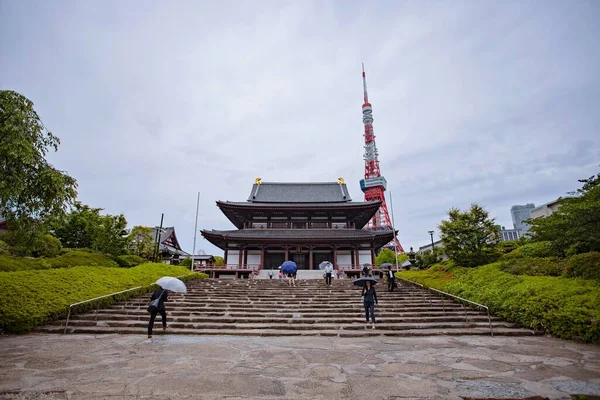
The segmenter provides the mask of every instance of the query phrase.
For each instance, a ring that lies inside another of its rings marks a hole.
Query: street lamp
[[[435,254],[435,250],[433,238],[434,231],[432,230],[428,231],[429,235],[430,233],[432,248],[432,253],[434,257],[434,259],[436,259]]]

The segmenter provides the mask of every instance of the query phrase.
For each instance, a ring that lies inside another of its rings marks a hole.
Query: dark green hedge
[[[518,247],[513,250],[502,256],[501,260],[507,260],[516,258],[527,257],[547,257],[560,256],[552,245],[552,242],[548,241],[542,241],[536,242],[528,243]]]
[[[19,332],[26,331],[52,320],[66,317],[68,306],[74,303],[117,292],[138,286],[147,286],[144,290],[148,291],[150,285],[162,276],[184,276],[198,278],[206,278],[207,274],[192,273],[185,267],[173,266],[165,264],[146,263],[129,269],[119,268],[100,268],[92,266],[81,266],[69,268],[42,270],[32,270],[9,272],[0,272],[0,326],[10,332]],[[92,308],[93,304],[82,307],[77,311],[84,311],[86,307]],[[105,300],[102,305],[110,304],[112,300]]]
[[[122,255],[117,257],[116,256],[116,261],[120,267],[129,268],[136,266],[145,262],[143,258],[136,255]]]
[[[512,275],[501,270],[501,263],[495,263],[472,269],[464,269],[458,274],[456,268],[451,273],[441,266],[437,266],[425,271],[412,271],[398,272],[398,276],[489,306],[491,312],[509,321],[516,322],[525,327],[543,331],[548,334],[565,339],[577,339],[594,343],[600,341],[600,283],[594,280],[574,279],[564,277]]]
[[[81,251],[73,250],[53,258],[39,258],[13,257],[0,255],[0,271],[40,270],[54,268],[65,268],[77,266],[94,266],[115,267],[119,266],[115,261],[104,255],[96,252]]]

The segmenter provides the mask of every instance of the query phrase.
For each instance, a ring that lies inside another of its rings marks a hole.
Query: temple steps
[[[171,294],[167,303],[168,334],[197,335],[286,336],[326,336],[351,337],[396,336],[465,335],[490,335],[490,322],[495,335],[531,335],[535,333],[493,316],[488,320],[487,313],[432,294],[412,285],[401,285],[395,292],[387,292],[383,284],[378,287],[379,304],[376,308],[376,329],[365,323],[363,306],[360,300],[360,289],[352,285],[351,280],[335,280],[332,286],[326,287],[323,280],[311,280],[299,281],[297,287],[288,287],[286,280],[260,280],[256,281],[207,279],[190,282],[187,294]],[[71,316],[66,332],[90,334],[114,333],[145,334],[149,315],[146,311],[149,295],[123,301],[101,310]],[[65,323],[63,319],[38,328],[40,332],[63,333]],[[155,324],[154,332],[156,336],[163,334],[159,315]]]

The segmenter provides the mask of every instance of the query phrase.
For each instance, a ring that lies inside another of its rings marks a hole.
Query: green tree
[[[563,255],[569,255],[600,250],[600,174],[586,179],[578,180],[584,185],[573,194],[576,196],[561,199],[561,207],[547,217],[532,219],[527,222],[531,224],[532,241],[550,241],[553,248]]]
[[[65,173],[54,168],[45,158],[50,148],[57,152],[60,140],[47,130],[29,99],[14,91],[4,90],[0,92],[0,175],[0,214],[6,218],[8,227],[14,233],[9,239],[19,252],[27,252],[43,241],[43,237],[47,232],[49,219],[63,214],[76,197],[76,180]]]
[[[86,248],[117,256],[125,254],[129,243],[126,229],[127,221],[123,215],[101,215],[102,208],[92,208],[79,202],[75,203],[70,213],[53,221],[53,234],[60,240],[64,247],[71,248]]]
[[[224,258],[220,256],[214,256],[215,262],[214,266],[223,266],[224,264]]]
[[[444,220],[440,223],[439,228],[441,232],[441,239],[444,244],[444,248],[445,254],[459,265],[466,267],[474,267],[495,261],[498,257],[499,253],[496,247],[500,240],[500,234],[498,228],[495,226],[494,219],[490,219],[487,211],[481,206],[473,203],[468,211],[462,212],[456,208],[450,209],[448,213],[449,220]]]
[[[439,261],[439,258],[437,257],[437,253],[435,254],[430,250],[426,250],[421,253],[417,253],[415,257],[417,261],[417,265],[421,268],[427,268],[433,265]]]
[[[143,226],[135,226],[131,231],[129,235],[129,246],[130,250],[133,254],[137,255],[146,259],[150,259],[152,255],[154,248],[154,239],[152,236],[152,228]]]
[[[390,263],[395,264],[395,255],[394,251],[388,248],[383,248],[376,257],[375,262],[376,265],[381,265],[385,263]]]

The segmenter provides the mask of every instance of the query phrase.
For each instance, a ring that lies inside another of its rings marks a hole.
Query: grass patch
[[[80,266],[68,268],[41,270],[25,270],[10,272],[0,272],[0,326],[10,332],[21,332],[30,330],[49,321],[66,317],[68,306],[74,303],[105,295],[139,286],[145,287],[141,292],[124,294],[116,300],[120,300],[147,292],[154,281],[163,276],[185,276],[182,280],[193,278],[208,278],[206,274],[190,272],[186,267],[152,263],[146,263],[141,265],[127,269],[116,267],[99,268],[95,266]],[[82,312],[95,307],[96,303],[89,303],[76,310]],[[102,299],[101,306],[112,304],[113,299]]]
[[[503,262],[498,262],[480,267],[469,269],[457,267],[449,268],[442,264],[424,271],[405,271],[397,273],[398,276],[486,305],[490,308],[490,312],[507,320],[532,329],[541,330],[556,337],[567,339],[575,339],[595,343],[600,342],[600,283],[594,280],[549,276],[514,275],[503,271]]]

